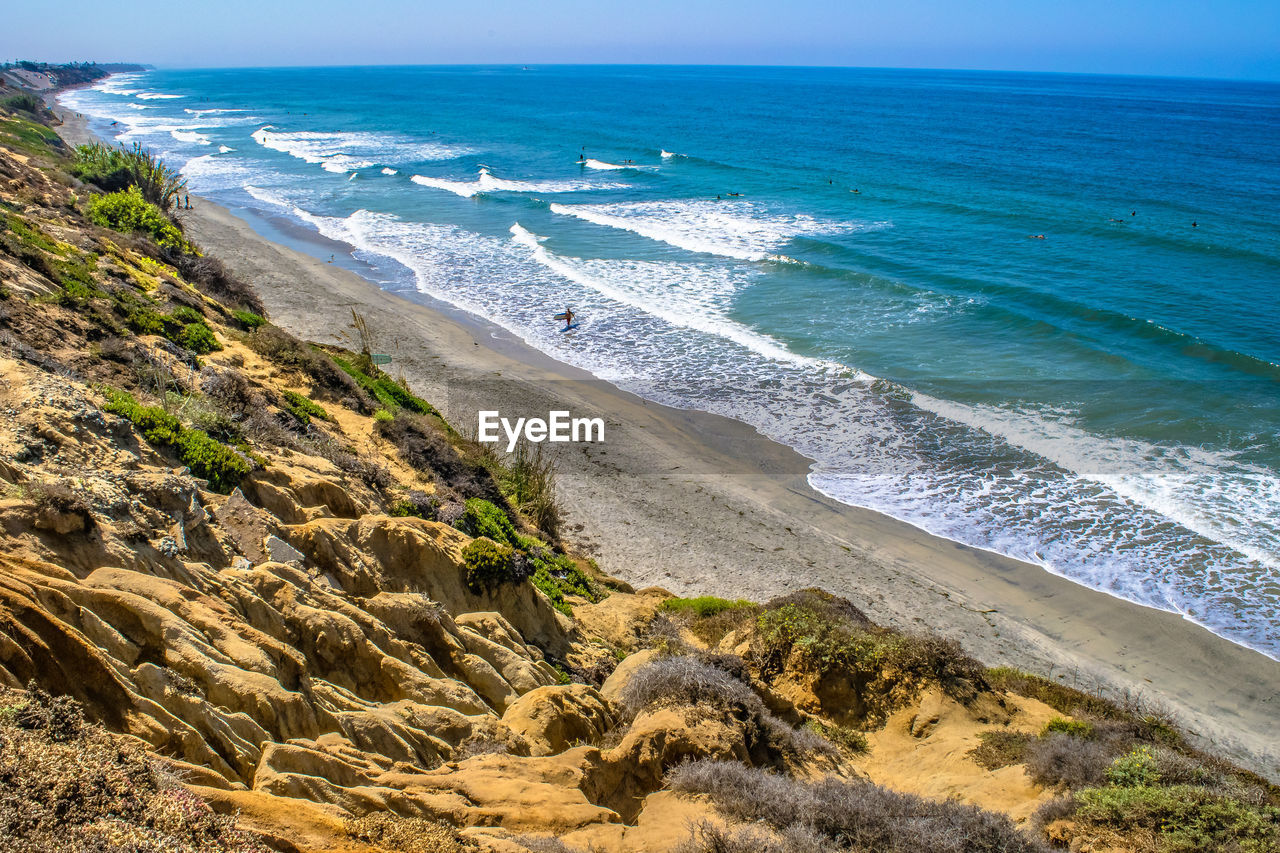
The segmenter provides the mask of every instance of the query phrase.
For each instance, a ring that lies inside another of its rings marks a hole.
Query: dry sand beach
[[[365,316],[414,389],[437,404],[452,423],[474,430],[476,408],[496,409],[506,416],[543,416],[553,408],[607,419],[605,443],[569,446],[556,452],[559,492],[572,537],[599,560],[601,567],[638,587],[657,585],[681,595],[709,594],[760,599],[814,585],[851,599],[876,620],[901,628],[926,628],[956,639],[988,665],[1010,665],[1050,674],[1066,683],[1103,688],[1112,695],[1135,695],[1169,709],[1188,727],[1274,779],[1280,779],[1280,748],[1275,721],[1280,707],[1280,662],[1231,643],[1178,616],[1113,598],[1017,561],[943,540],[885,516],[834,502],[806,485],[807,460],[736,421],[648,402],[558,363],[481,321],[385,291],[341,265],[322,260],[343,249],[300,234],[294,248],[265,240],[244,218],[207,200],[193,198],[193,211],[184,212],[187,235],[255,285],[276,324],[306,340],[339,342],[350,324],[352,308]],[[63,135],[72,143],[88,138],[74,115],[64,115]]]

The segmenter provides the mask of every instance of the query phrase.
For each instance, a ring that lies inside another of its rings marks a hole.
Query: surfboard
[[[558,314],[554,315],[553,319],[558,320],[563,320],[567,319],[568,314],[563,312]]]

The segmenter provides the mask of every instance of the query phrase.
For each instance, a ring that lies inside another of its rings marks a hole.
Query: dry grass
[[[802,759],[818,754],[831,756],[837,751],[831,742],[809,728],[794,728],[770,713],[757,693],[744,682],[725,669],[689,655],[657,659],[633,673],[618,700],[623,719],[633,719],[642,712],[660,707],[690,708],[705,713],[721,713],[745,725],[749,749],[755,754],[763,749],[762,757],[772,756],[774,760]]]
[[[1034,736],[1023,732],[1009,731],[985,731],[980,734],[981,744],[967,752],[967,756],[984,769],[993,770],[1023,762],[1029,745],[1034,740]]]
[[[80,705],[67,697],[52,697],[35,688],[25,692],[0,689],[0,849],[13,853],[256,853],[266,852],[252,837],[236,828],[234,818],[214,814],[205,803],[156,769],[136,741],[122,739],[85,723]]]
[[[1047,847],[1019,832],[1006,817],[952,801],[941,802],[891,791],[866,781],[842,781],[830,778],[815,782],[805,782],[730,762],[699,760],[682,765],[667,775],[668,783],[675,791],[708,795],[719,812],[735,820],[755,825],[753,829],[724,831],[708,825],[698,828],[683,849],[689,853],[730,853],[764,850],[792,853],[816,853],[820,851],[872,851],[890,853],[1045,853]]]
[[[390,812],[373,812],[356,819],[344,821],[344,828],[349,836],[376,846],[401,853],[472,853],[481,849],[464,838],[448,823],[420,818],[403,817]]]

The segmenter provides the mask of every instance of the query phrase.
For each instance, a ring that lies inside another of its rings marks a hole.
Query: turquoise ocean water
[[[495,322],[547,353],[657,401],[730,415],[813,458],[812,486],[842,501],[882,511],[940,535],[1023,559],[1102,591],[1181,614],[1230,639],[1280,659],[1280,84],[967,72],[742,68],[430,68],[168,71],[121,76],[62,97],[106,136],[143,143],[184,168],[193,190],[233,207],[291,219],[345,245],[389,287],[411,288]],[[549,315],[569,303],[582,314],[581,329],[563,336]]]

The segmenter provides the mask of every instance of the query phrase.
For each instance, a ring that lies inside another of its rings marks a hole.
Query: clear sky
[[[364,0],[128,0],[105,2],[14,0],[0,17],[0,59],[136,61],[168,67],[289,65],[635,63],[828,65],[1029,70],[1223,77],[1280,80],[1280,0],[842,0],[457,0]]]

